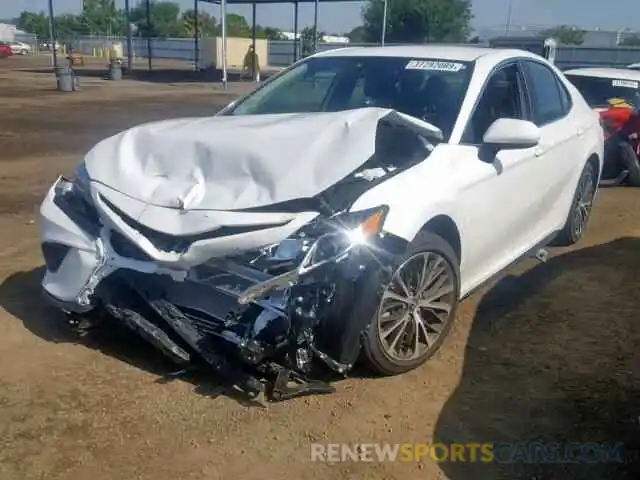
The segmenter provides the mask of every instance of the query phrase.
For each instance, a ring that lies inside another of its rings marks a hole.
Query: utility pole
[[[58,67],[56,46],[57,48],[56,33],[54,19],[54,13],[53,0],[49,0],[48,4],[49,12],[49,26],[50,46],[52,54],[52,61],[54,68]]]
[[[387,16],[388,4],[388,0],[384,0],[383,9],[382,31],[381,36],[381,45],[383,46],[385,45],[386,33]]]
[[[510,29],[511,27],[512,9],[513,0],[508,0],[507,12],[507,16],[505,26],[505,35],[509,35]]]
[[[125,6],[126,34],[127,64],[127,72],[130,74],[133,69],[133,63],[132,40],[132,32],[130,16],[130,0],[125,0]]]

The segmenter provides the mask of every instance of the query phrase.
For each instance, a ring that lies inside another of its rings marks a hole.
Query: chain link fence
[[[617,46],[615,41],[609,46],[603,41],[600,46],[593,46],[592,42],[588,45],[574,46],[562,45],[558,48],[557,63],[562,68],[590,66],[610,66],[623,67],[632,63],[640,62],[640,46]],[[154,38],[132,37],[133,60],[164,59],[184,62],[185,68],[195,68],[197,61],[202,59],[202,39],[198,49],[193,38]],[[115,42],[121,43],[126,56],[126,37],[102,35],[100,36],[77,36],[73,38],[59,40],[61,54],[66,55],[72,50],[88,57],[108,59],[110,46]],[[302,40],[270,40],[268,44],[267,67],[282,68],[291,65],[295,59],[302,58]],[[38,39],[35,35],[25,34],[16,34],[15,40],[30,45],[33,54],[50,52],[49,39]],[[371,43],[356,43],[348,44],[319,42],[318,51],[357,46],[376,46]],[[612,35],[618,39],[625,37],[619,32],[596,32],[600,34],[606,34],[609,41]],[[631,32],[624,33],[632,36]]]

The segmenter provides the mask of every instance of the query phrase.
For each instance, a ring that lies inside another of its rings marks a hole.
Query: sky
[[[562,24],[569,24],[589,28],[599,27],[604,30],[616,30],[625,28],[638,29],[638,22],[636,13],[639,0],[614,0],[610,3],[602,0],[472,0],[474,18],[473,27],[494,27],[505,25],[509,1],[512,5],[511,25],[535,25],[552,26]],[[353,1],[342,3],[324,3],[320,0],[318,24],[320,29],[329,33],[345,33],[361,23],[360,14],[362,3]],[[285,31],[293,31],[294,13],[293,4],[257,5],[257,24],[275,27]],[[18,16],[21,11],[46,11],[48,7],[48,0],[0,0],[0,18],[12,18]],[[77,12],[81,10],[82,0],[53,0],[56,11],[60,13]],[[313,3],[299,5],[299,21],[300,29],[313,23]],[[251,5],[228,7],[229,13],[243,14],[251,22]],[[199,8],[219,18],[219,6],[201,2]],[[173,0],[184,8],[192,8],[194,0]],[[124,5],[124,0],[115,0],[119,7]],[[132,6],[142,0],[130,0]]]

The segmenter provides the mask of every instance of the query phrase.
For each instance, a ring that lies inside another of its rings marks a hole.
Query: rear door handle
[[[578,136],[582,136],[584,133],[584,129],[580,127],[577,130],[577,134]]]
[[[536,149],[534,153],[535,157],[539,157],[543,155],[545,153],[545,149],[541,147],[540,147]]]

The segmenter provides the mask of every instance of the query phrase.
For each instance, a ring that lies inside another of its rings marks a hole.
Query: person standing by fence
[[[252,79],[257,82],[260,82],[260,69],[259,58],[252,45],[248,49],[243,62],[243,77],[245,72],[249,73]]]

